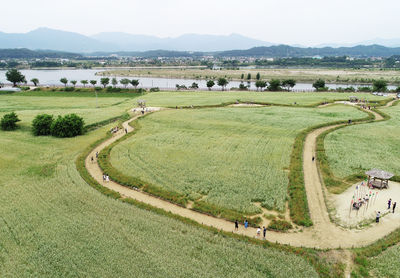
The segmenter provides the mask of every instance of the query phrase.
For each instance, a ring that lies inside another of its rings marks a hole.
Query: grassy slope
[[[292,105],[296,102],[299,105],[311,105],[325,101],[342,100],[346,100],[356,93],[301,93],[279,92],[222,92],[215,91],[211,92],[164,92],[150,93],[141,97],[143,99],[147,100],[147,106],[161,106],[168,107],[198,105],[215,105],[228,102],[235,102],[235,100],[264,102],[278,104],[287,104]],[[368,100],[381,100],[385,98],[376,96],[371,94],[357,93],[356,95],[360,98],[364,98]]]
[[[333,106],[320,109],[275,107],[261,108],[227,108],[192,110],[173,110],[156,113],[141,120],[142,129],[137,134],[114,147],[111,156],[111,163],[125,174],[137,176],[143,180],[165,188],[187,194],[195,199],[207,194],[204,200],[217,205],[247,213],[255,213],[259,210],[252,204],[252,200],[261,201],[265,207],[284,209],[288,180],[286,169],[288,169],[294,138],[300,130],[322,123],[343,119],[364,117],[363,113],[353,108],[341,106]]]
[[[271,249],[265,249],[220,236],[135,207],[106,197],[85,184],[75,168],[74,161],[77,155],[90,143],[103,136],[109,126],[80,137],[68,139],[60,139],[49,137],[33,137],[25,128],[12,132],[0,132],[0,240],[0,277],[74,277],[78,276],[99,277],[232,277],[232,273],[241,277],[316,277],[316,273],[302,258]],[[107,117],[103,114],[98,117]]]
[[[400,175],[400,145],[399,141],[400,135],[400,106],[385,108],[383,111],[391,116],[390,120],[382,122],[351,126],[337,130],[327,135],[325,141],[325,147],[330,167],[335,175],[342,178],[353,174],[362,173],[372,168],[380,168],[391,172],[396,175]]]

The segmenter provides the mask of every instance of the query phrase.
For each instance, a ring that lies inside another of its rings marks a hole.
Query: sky
[[[396,0],[244,0],[204,0],[200,1],[188,0],[88,0],[19,0],[17,1],[2,1],[2,12],[0,18],[0,31],[10,33],[24,33],[40,27],[45,27],[91,35],[101,32],[121,32],[151,35],[162,37],[174,37],[188,33],[226,35],[236,33],[273,43],[298,44],[311,46],[328,43],[333,44],[353,43],[376,38],[400,38],[399,28],[400,24],[400,1]]]

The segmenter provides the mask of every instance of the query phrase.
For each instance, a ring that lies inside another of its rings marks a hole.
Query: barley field
[[[365,93],[330,93],[325,92],[321,93],[303,93],[281,92],[235,92],[231,91],[227,92],[216,91],[190,92],[175,92],[163,92],[149,93],[139,98],[146,100],[148,106],[158,106],[165,107],[186,106],[217,105],[222,103],[233,102],[239,100],[245,102],[263,102],[276,104],[295,105],[312,105],[326,101],[343,100],[349,100],[349,96],[355,95],[362,99],[373,101],[386,99],[383,97]]]
[[[379,168],[393,173],[400,176],[400,147],[399,143],[400,133],[400,105],[381,109],[392,117],[387,121],[351,126],[340,129],[328,134],[325,139],[325,148],[329,164],[335,176],[343,178],[353,174],[363,173],[372,168]]]
[[[318,277],[317,273],[306,260],[298,256],[269,248],[264,248],[219,235],[149,211],[106,197],[86,184],[77,171],[74,162],[77,156],[91,143],[103,137],[110,125],[75,138],[62,139],[51,137],[34,137],[26,127],[10,132],[0,132],[0,277],[233,277]],[[12,103],[20,115],[24,111],[33,111],[40,112],[49,110],[59,113],[71,112],[69,109],[93,109],[92,100],[70,98],[69,102],[51,99],[28,99]],[[109,110],[95,110],[98,118],[109,118]],[[24,113],[22,125],[29,128],[30,122],[26,122],[32,115]],[[4,102],[6,98],[0,97],[0,101],[3,111],[8,107]],[[120,113],[125,111],[121,106]],[[85,119],[90,122],[95,119]]]
[[[202,200],[220,206],[249,214],[260,213],[260,208],[256,207],[253,202],[261,202],[264,207],[273,209],[284,210],[287,194],[289,161],[295,137],[302,129],[327,122],[365,117],[364,113],[351,107],[335,105],[322,108],[261,107],[257,108],[216,108],[185,110],[168,110],[150,115],[139,121],[141,128],[138,133],[115,146],[111,153],[111,164],[125,174],[133,176],[170,190],[185,194],[193,200]]]
[[[399,259],[400,253],[400,245],[396,245],[387,249],[377,256],[369,259],[369,270],[373,273],[374,277],[400,277],[400,263]]]

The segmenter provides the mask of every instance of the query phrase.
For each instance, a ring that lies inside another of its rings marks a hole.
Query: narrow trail
[[[310,213],[314,225],[299,232],[295,232],[281,233],[268,231],[266,237],[268,241],[284,244],[289,244],[293,246],[325,249],[328,248],[345,248],[358,247],[370,244],[390,233],[400,226],[400,222],[390,221],[385,221],[384,217],[379,224],[374,224],[370,227],[362,230],[349,230],[338,226],[331,222],[328,213],[324,198],[323,187],[320,178],[320,174],[316,162],[312,161],[312,156],[315,156],[316,144],[316,138],[323,132],[334,128],[340,125],[333,125],[315,130],[307,135],[304,146],[303,163],[305,185]],[[124,197],[129,197],[150,205],[193,220],[199,223],[229,232],[257,238],[255,228],[245,228],[241,224],[238,231],[234,231],[234,224],[231,222],[178,206],[169,202],[140,191],[123,186],[113,181],[103,183],[102,172],[96,160],[91,163],[91,157],[95,157],[95,154],[125,135],[122,129],[111,138],[105,141],[95,148],[91,152],[86,158],[85,165],[91,176],[104,186],[118,192]],[[126,128],[128,132],[132,132],[133,130],[129,123],[141,116],[138,115],[123,123],[123,128]],[[368,111],[375,115],[375,121],[384,119],[379,114],[373,111]],[[394,101],[387,103],[389,107]]]

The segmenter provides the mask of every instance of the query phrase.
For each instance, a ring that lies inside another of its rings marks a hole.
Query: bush
[[[52,122],[51,127],[51,135],[55,136],[56,137],[72,137],[83,134],[84,130],[84,120],[80,117],[75,114],[71,114],[67,115],[63,116],[65,117],[58,116],[58,118]]]
[[[2,118],[0,122],[0,126],[2,130],[8,131],[15,130],[17,127],[16,123],[20,121],[20,120],[15,112],[12,112],[8,114],[5,114]]]
[[[157,87],[153,87],[155,88],[151,88],[150,91],[151,92],[158,92],[161,90]]]
[[[121,88],[109,86],[106,88],[107,93],[108,92],[121,92]]]
[[[268,226],[269,231],[270,230],[277,231],[286,231],[292,228],[292,225],[288,222],[284,220],[279,220],[273,219]]]
[[[26,86],[20,86],[19,88],[23,91],[31,90],[30,89],[30,87]]]
[[[50,135],[51,133],[51,126],[53,122],[53,117],[52,115],[44,114],[39,114],[33,119],[32,124],[32,131],[35,136]]]
[[[64,91],[69,92],[71,92],[75,90],[75,88],[73,87],[66,87],[65,86]]]

